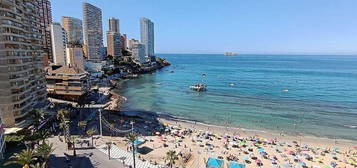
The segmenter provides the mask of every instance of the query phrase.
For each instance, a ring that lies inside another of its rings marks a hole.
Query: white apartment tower
[[[29,124],[29,118],[28,114],[31,110],[42,106],[46,100],[46,90],[43,65],[43,43],[40,20],[39,7],[36,1],[22,0],[2,0],[0,3],[0,31],[0,89],[0,117],[3,124],[7,127],[23,127]]]
[[[53,63],[56,65],[66,65],[66,51],[67,37],[66,32],[59,23],[54,23],[56,22],[52,23],[50,27],[51,31],[51,38],[53,57]]]
[[[141,43],[144,44],[145,48],[145,56],[150,56],[148,57],[154,56],[154,23],[149,19],[143,17],[143,18],[140,19],[141,37]]]
[[[100,50],[103,46],[103,41],[102,20],[102,14],[101,9],[95,6],[85,2],[83,4],[83,27],[84,41],[84,45],[86,56],[90,61],[96,62],[100,62],[101,60],[101,55]]]

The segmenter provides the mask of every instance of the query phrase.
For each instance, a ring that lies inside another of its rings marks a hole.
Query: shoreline
[[[160,122],[167,123],[170,125],[180,126],[184,128],[188,128],[192,129],[212,132],[216,134],[225,134],[232,135],[239,134],[239,136],[247,138],[248,137],[257,137],[255,136],[262,137],[268,139],[277,139],[280,141],[290,142],[296,141],[300,141],[299,143],[303,144],[307,144],[313,146],[323,148],[330,148],[338,146],[347,150],[353,147],[357,142],[356,140],[342,139],[341,138],[333,139],[326,137],[320,137],[312,135],[308,135],[296,136],[288,134],[280,134],[276,132],[272,131],[258,130],[248,129],[236,127],[228,127],[217,125],[205,123],[202,122],[189,120],[181,118],[175,118],[174,116],[162,115],[158,114],[159,116],[158,118]]]

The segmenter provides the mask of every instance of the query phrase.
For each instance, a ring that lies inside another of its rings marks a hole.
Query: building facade
[[[140,43],[139,42],[139,41],[135,39],[131,39],[127,41],[127,49],[131,51],[133,50],[134,44]]]
[[[37,3],[39,7],[39,11],[40,21],[41,30],[43,41],[43,49],[46,54],[47,58],[49,61],[53,61],[52,47],[51,42],[51,37],[50,26],[52,23],[52,17],[51,2],[48,0],[36,0]]]
[[[155,55],[154,52],[154,23],[149,19],[145,18],[141,18],[140,20],[141,36],[141,40],[140,42],[145,45],[145,56],[146,56],[150,57]]]
[[[67,59],[67,65],[84,70],[84,66],[83,51],[82,46],[79,44],[68,44],[66,49]]]
[[[56,65],[66,65],[66,51],[67,37],[66,32],[59,23],[52,23],[50,27],[51,31],[51,36],[53,56],[53,63]]]
[[[36,1],[24,1],[7,0],[3,1],[0,1],[0,40],[0,113],[0,117],[3,123],[8,127],[23,127],[29,124],[28,120],[28,112],[35,108],[40,107],[46,100],[46,95],[44,74],[43,65],[43,44],[41,23],[39,6]]]
[[[93,5],[84,2],[83,5],[83,25],[84,43],[86,51],[85,51],[87,59],[94,62],[99,62],[101,61],[100,48],[103,47],[103,41],[102,20],[102,14],[101,9]]]
[[[146,62],[145,53],[145,45],[140,43],[135,43],[133,46],[132,51],[132,55],[133,59],[137,61],[138,63],[142,64]]]
[[[70,66],[63,66],[59,68],[54,70],[49,70],[46,76],[47,86],[47,91],[49,96],[51,97],[65,100],[76,101],[78,100],[80,96],[87,92],[90,87],[89,82],[89,74],[85,71],[82,69]]]
[[[81,44],[83,44],[83,32],[82,21],[79,19],[72,17],[66,16],[62,16],[62,26],[65,31],[66,31],[68,42],[77,42]]]
[[[119,19],[117,19],[112,17],[110,18],[109,19],[109,31],[111,32],[115,32],[120,33],[119,23]]]
[[[4,159],[5,147],[5,129],[4,129],[5,127],[3,123],[2,122],[1,117],[0,119],[0,160]]]
[[[121,57],[122,56],[121,47],[120,38],[120,34],[116,32],[107,31],[107,54],[113,56],[115,58]]]
[[[127,50],[127,35],[126,34],[122,34],[120,37],[120,42],[121,50]]]

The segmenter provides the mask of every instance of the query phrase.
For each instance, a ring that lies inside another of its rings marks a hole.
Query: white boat
[[[202,91],[206,91],[207,85],[202,83],[196,83],[198,84],[191,85],[189,88],[196,91],[201,92]]]
[[[224,55],[227,56],[236,56],[238,54],[234,52],[225,52]]]

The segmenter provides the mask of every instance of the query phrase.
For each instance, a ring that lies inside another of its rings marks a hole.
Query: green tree
[[[135,155],[135,141],[137,140],[138,136],[139,135],[134,132],[132,132],[128,134],[127,139],[129,143],[130,143],[132,147],[133,161],[133,167],[136,168]]]
[[[81,130],[83,135],[84,136],[87,124],[87,121],[80,121],[79,123],[78,121],[78,126]]]
[[[176,151],[171,150],[166,153],[165,161],[169,161],[169,164],[171,168],[172,168],[175,163],[176,160],[178,160],[178,154],[177,156]]]
[[[47,164],[47,163],[51,153],[54,151],[54,150],[52,142],[51,144],[45,143],[43,143],[39,145],[38,144],[35,155],[41,158],[41,159],[44,164],[46,168]]]
[[[15,164],[20,165],[24,167],[30,167],[28,166],[36,160],[34,153],[35,154],[33,150],[28,148],[23,150],[20,153],[16,153],[11,156],[10,158],[11,160],[6,162],[4,165],[6,166],[11,164]]]
[[[30,167],[31,168],[46,168],[46,164],[48,163],[39,163],[39,162],[35,164],[31,164]]]
[[[88,136],[92,137],[91,138],[91,140],[92,144],[91,142],[92,148],[94,146],[93,141],[93,136],[96,132],[96,129],[92,128],[88,130],[86,131],[88,132],[86,132]]]
[[[44,111],[37,109],[32,109],[34,110],[30,111],[30,116],[36,129],[38,128],[41,122],[44,118]]]
[[[24,140],[29,142],[29,145],[30,143],[32,148],[33,148],[35,144],[39,144],[40,141],[42,141],[42,143],[45,143],[45,140],[51,136],[49,132],[50,131],[44,130],[37,130],[39,131],[35,131],[32,135],[28,136],[25,136]]]
[[[66,139],[67,131],[70,131],[68,130],[67,129],[69,122],[70,124],[69,117],[69,111],[62,109],[63,110],[59,110],[57,113],[57,118],[60,122],[60,127],[63,131],[63,135],[66,143],[67,141],[68,143],[67,137]],[[69,135],[69,132],[68,133]]]

